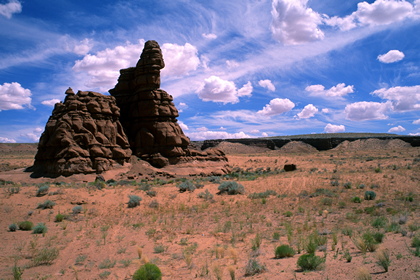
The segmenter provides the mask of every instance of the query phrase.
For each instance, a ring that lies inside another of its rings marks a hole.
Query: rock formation
[[[117,164],[123,164],[129,161],[131,152],[127,138],[119,121],[120,111],[116,104],[114,96],[106,96],[95,92],[79,91],[76,95],[70,87],[66,92],[64,103],[57,103],[47,123],[38,145],[38,151],[35,157],[34,165],[27,170],[40,175],[58,176],[62,175],[67,176],[79,173],[99,173],[108,170]]]
[[[222,151],[216,149],[212,149],[205,151],[198,151],[189,147],[190,142],[189,138],[185,136],[176,119],[179,115],[177,110],[174,105],[172,96],[160,88],[160,70],[165,67],[160,47],[156,41],[147,41],[136,67],[129,68],[120,70],[120,76],[117,84],[114,89],[110,90],[111,95],[115,97],[118,105],[121,110],[120,121],[127,135],[133,154],[157,167],[161,167],[195,160],[202,161],[219,161],[226,162],[227,160]]]

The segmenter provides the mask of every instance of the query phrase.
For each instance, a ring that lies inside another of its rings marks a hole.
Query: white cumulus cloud
[[[275,98],[270,101],[263,109],[257,112],[258,114],[270,116],[277,115],[287,112],[291,110],[295,107],[295,104],[291,101],[289,99],[285,99]]]
[[[400,125],[399,126],[390,128],[390,129],[387,131],[391,133],[394,132],[402,132],[406,130],[405,128]]]
[[[325,126],[324,131],[324,132],[329,133],[334,133],[345,132],[345,126],[343,125],[334,125],[329,123]]]
[[[339,27],[342,30],[349,30],[359,26],[373,26],[390,24],[396,22],[397,22],[409,17],[415,16],[415,12],[413,6],[410,2],[403,0],[377,0],[372,3],[369,3],[365,1],[358,3],[356,11],[349,15],[342,18],[335,16],[324,20],[326,24]]]
[[[2,85],[0,85],[0,110],[23,109],[25,106],[31,108],[31,90],[23,88],[20,84],[16,82],[11,83],[5,83]]]
[[[251,95],[252,90],[252,86],[250,82],[244,85],[241,89],[237,90],[235,83],[231,81],[224,80],[219,77],[215,76],[210,76],[209,78],[205,79],[197,91],[196,91],[200,99],[204,101],[221,102],[225,104],[228,103],[235,103],[239,102],[239,96],[247,96]]]
[[[54,106],[55,104],[60,102],[62,100],[56,99],[52,99],[48,100],[45,100],[41,102],[43,105],[50,106]]]
[[[235,133],[231,133],[224,131],[218,131],[204,130],[206,131],[191,132],[187,133],[187,135],[191,140],[195,141],[199,141],[211,139],[228,139],[247,138],[251,138],[251,136],[241,131],[242,132]]]
[[[393,106],[393,111],[405,111],[420,110],[420,84],[415,86],[411,86],[401,87],[399,86],[386,89],[387,88],[382,88],[371,93],[372,95],[376,95],[383,99],[391,101]]]
[[[271,91],[275,91],[275,89],[276,89],[271,80],[265,79],[267,80],[260,80],[258,83],[261,87],[266,88]]]
[[[20,13],[22,10],[22,6],[20,2],[16,0],[12,0],[5,4],[0,4],[0,14],[9,19],[11,18],[13,14],[18,13]]]
[[[304,119],[313,117],[318,111],[318,107],[317,109],[313,104],[309,104],[305,106],[301,112],[297,114],[297,115],[299,119]]]
[[[0,137],[0,143],[16,143],[16,140],[14,139],[2,137]]]
[[[380,55],[376,58],[381,62],[386,63],[391,63],[396,62],[401,60],[405,57],[404,53],[398,50],[391,50],[384,54]]]
[[[93,41],[87,38],[84,39],[74,46],[72,51],[76,54],[81,55],[85,55],[90,51],[93,46]]]
[[[163,57],[164,57],[165,67],[162,71],[162,75],[172,76],[179,77],[186,75],[190,72],[196,70],[200,63],[200,60],[198,56],[198,51],[196,47],[188,43],[182,46],[176,44],[166,43],[161,46]]]
[[[186,124],[181,121],[178,121],[179,126],[180,126],[183,131],[188,130],[189,130],[189,128]]]
[[[344,111],[347,119],[355,121],[376,120],[380,120],[388,118],[386,114],[393,106],[389,103],[368,102],[364,101],[362,102],[358,102],[350,104],[346,106]]]
[[[420,124],[420,119],[416,119],[418,120],[413,121],[413,124]]]
[[[307,7],[308,0],[273,0],[272,5],[272,11],[271,11],[273,19],[271,28],[274,38],[286,45],[294,45],[324,39],[324,33],[317,26],[322,23],[322,16],[310,8]]]
[[[340,98],[350,93],[354,93],[354,87],[355,86],[351,85],[346,86],[345,83],[340,83],[335,86],[331,87],[331,88],[326,90],[324,86],[322,85],[311,85],[306,87],[305,90],[309,92],[310,92],[311,95],[325,97],[338,97]]]

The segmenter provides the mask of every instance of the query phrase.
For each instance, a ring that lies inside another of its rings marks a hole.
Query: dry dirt
[[[9,166],[0,173],[0,178],[15,182],[0,187],[0,279],[13,279],[13,266],[23,272],[22,279],[129,279],[145,258],[159,266],[165,279],[232,279],[230,272],[234,272],[236,279],[355,279],[357,272],[364,267],[372,279],[420,279],[420,259],[413,254],[414,248],[410,247],[414,236],[419,236],[420,229],[420,149],[394,143],[370,142],[346,143],[333,150],[319,152],[299,143],[289,143],[286,148],[273,151],[249,149],[243,146],[224,144],[232,169],[239,171],[236,177],[220,181],[236,180],[246,188],[244,195],[217,195],[219,183],[210,182],[208,178],[189,178],[203,188],[191,192],[179,193],[177,186],[181,182],[174,179],[148,177],[147,182],[140,183],[140,175],[133,184],[128,180],[118,185],[106,184],[101,190],[99,184],[91,184],[96,175],[50,178],[32,179],[20,169],[10,171],[10,169],[31,165],[35,150],[9,151],[0,146],[0,163]],[[305,253],[305,243],[313,233],[327,239],[326,243],[318,248],[316,255],[327,259],[316,271],[301,271],[297,265],[298,258]],[[362,252],[353,242],[366,231],[385,233],[385,237],[376,252]],[[9,225],[27,220],[36,225],[44,222],[48,230],[45,234],[34,234],[30,231],[9,232]],[[34,259],[45,249],[58,249],[58,257],[52,259],[50,264],[35,265]],[[274,249],[281,244],[291,245],[297,252],[292,258],[274,259]],[[247,261],[254,259],[265,267],[265,271],[245,278]],[[376,254],[387,249],[391,261],[388,273],[378,264]],[[128,179],[128,168],[106,174],[105,178]],[[142,199],[139,207],[127,208],[128,195],[139,195]],[[275,191],[277,195],[254,199],[249,198],[250,194],[263,192],[268,190]],[[37,209],[38,204],[51,200],[57,204],[51,209]],[[279,172],[286,163],[296,164],[298,170],[291,172]],[[49,185],[48,195],[36,197],[40,184]],[[363,200],[366,190],[376,192],[376,200]],[[206,190],[213,195],[212,201],[197,197]],[[376,228],[371,224],[380,218],[387,223]],[[67,217],[63,222],[54,222],[58,212]],[[154,197],[145,194],[148,187],[157,193]],[[83,209],[76,215],[72,210],[79,204]],[[361,203],[353,203],[351,199],[356,196],[362,198]],[[351,262],[347,262],[344,255],[347,250],[352,258]],[[142,253],[142,261],[138,254],[139,247]],[[345,187],[346,183],[352,183],[350,188]],[[136,165],[134,170],[144,170]],[[364,183],[365,189],[357,188]]]

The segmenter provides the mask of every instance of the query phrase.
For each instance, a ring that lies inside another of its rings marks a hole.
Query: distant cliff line
[[[351,141],[374,138],[381,140],[387,140],[398,139],[410,143],[412,147],[420,147],[420,136],[410,136],[391,134],[369,133],[337,133],[335,134],[313,134],[289,136],[283,136],[259,138],[222,139],[219,139],[200,141],[195,142],[200,145],[202,150],[215,146],[224,141],[234,143],[238,143],[246,145],[262,147],[268,148],[272,150],[278,149],[292,141],[300,141],[314,147],[320,151],[333,149],[341,143],[345,141]]]

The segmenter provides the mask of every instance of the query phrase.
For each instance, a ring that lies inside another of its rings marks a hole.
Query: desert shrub
[[[225,181],[220,184],[218,188],[219,191],[218,194],[222,194],[227,193],[228,195],[232,195],[241,194],[245,193],[245,190],[243,186],[235,181]]]
[[[34,266],[45,265],[51,265],[56,258],[58,257],[59,253],[58,249],[53,247],[54,248],[45,247],[38,251],[36,255],[34,257],[32,261],[33,261]]]
[[[47,200],[42,203],[38,204],[37,209],[52,209],[55,204],[56,206],[56,203],[50,200]]]
[[[366,267],[361,267],[357,269],[356,274],[356,280],[372,280],[372,277],[369,271]]]
[[[208,178],[208,181],[212,183],[219,184],[221,183],[221,178],[218,176],[212,176]]]
[[[64,215],[60,213],[58,213],[55,217],[55,222],[61,222],[66,218],[65,215]]]
[[[77,214],[81,213],[83,209],[81,205],[78,205],[72,208],[72,212],[73,214]]]
[[[18,186],[13,186],[15,187],[10,187],[6,189],[6,192],[11,195],[14,194],[18,194],[20,191],[20,187]]]
[[[17,225],[13,223],[14,224],[10,224],[8,227],[8,230],[11,232],[15,232],[18,228],[18,226]]]
[[[385,272],[388,272],[389,267],[391,263],[390,258],[389,251],[387,250],[383,250],[379,252],[376,255],[377,260],[377,264],[384,268]]]
[[[115,266],[116,262],[116,260],[111,260],[107,258],[108,259],[103,260],[98,266],[100,269],[106,269],[113,268]]]
[[[151,197],[155,197],[157,194],[157,192],[153,190],[148,190],[147,192],[146,190],[146,195],[150,196]]]
[[[24,231],[28,231],[32,230],[33,226],[33,223],[29,221],[22,221],[24,222],[19,222],[18,225],[19,229]]]
[[[33,234],[43,234],[47,232],[47,225],[46,227],[45,223],[38,223],[33,229]]]
[[[346,260],[347,262],[351,262],[352,258],[352,257],[348,249],[346,249],[343,254],[343,256]]]
[[[417,236],[414,236],[411,242],[411,246],[417,248],[415,247],[420,247],[420,237],[416,235]]]
[[[162,274],[158,266],[154,264],[151,263],[147,263],[143,265],[134,273],[133,278],[133,280],[161,280],[162,278]]]
[[[358,189],[364,189],[366,186],[363,184],[359,184],[358,187]]]
[[[248,195],[248,198],[253,199],[260,199],[267,198],[272,195],[275,196],[277,195],[277,192],[273,190],[266,190],[268,191],[257,193],[253,193]]]
[[[166,249],[165,246],[161,245],[158,245],[154,247],[154,253],[159,254],[159,253],[163,253]]]
[[[378,229],[380,228],[384,228],[387,224],[388,223],[388,219],[385,217],[379,217],[375,219],[374,219],[371,224],[373,228],[374,227]]]
[[[49,190],[49,186],[47,185],[44,185],[40,186],[36,192],[36,196],[39,197],[43,196],[47,194]]]
[[[259,263],[257,259],[251,258],[253,259],[249,259],[245,268],[245,276],[252,276],[261,273],[265,272],[266,270],[265,266]]]
[[[154,200],[150,202],[149,205],[150,208],[159,208],[159,204],[157,200]]]
[[[282,214],[286,217],[290,217],[293,216],[293,212],[289,211],[287,211]]]
[[[358,249],[363,253],[368,252],[375,252],[379,245],[378,244],[382,242],[383,238],[383,235],[371,233],[370,231],[367,231],[360,236],[354,239],[353,238],[353,242]]]
[[[276,259],[289,257],[293,257],[295,253],[295,251],[288,245],[280,245],[282,246],[278,246],[275,250],[275,257]]]
[[[128,208],[132,208],[136,207],[140,205],[140,200],[141,202],[142,198],[136,195],[129,195]]]
[[[352,197],[351,200],[353,203],[361,203],[361,199],[359,197],[355,196],[356,197]]]
[[[340,209],[344,209],[346,207],[346,203],[342,201],[338,202],[338,208]]]
[[[316,254],[305,254],[301,256],[300,256],[297,262],[297,265],[304,271],[309,271],[316,270],[321,264],[325,262],[325,259],[315,255]]]
[[[343,184],[343,187],[346,189],[351,189],[352,185],[351,182],[347,182]]]
[[[279,240],[280,238],[280,233],[278,232],[274,232],[272,237],[273,237],[274,240]]]
[[[328,206],[331,206],[333,203],[333,199],[328,197],[326,197],[321,200],[321,204]]]
[[[373,191],[366,191],[364,195],[364,199],[367,200],[375,200],[376,196],[376,193]]]
[[[339,181],[337,180],[332,180],[331,182],[331,186],[339,186]]]
[[[178,185],[179,192],[181,192],[182,193],[187,191],[192,192],[196,189],[196,185],[192,182],[188,180],[183,182]]]
[[[213,198],[213,194],[211,194],[206,188],[205,192],[202,192],[198,194],[198,198],[201,198],[205,200],[212,200]]]
[[[317,188],[314,193],[311,194],[310,197],[315,197],[323,195],[327,197],[336,197],[337,195],[335,193],[328,189],[322,188]]]

